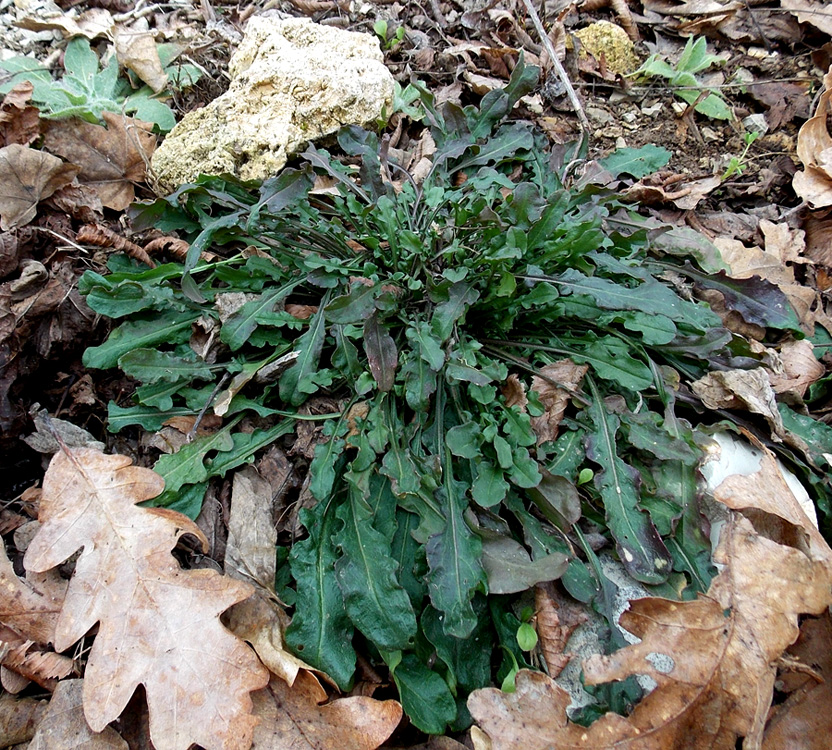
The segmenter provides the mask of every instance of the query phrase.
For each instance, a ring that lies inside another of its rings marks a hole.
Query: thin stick
[[[579,120],[583,136],[588,137],[591,127],[580,101],[573,87],[563,66],[558,58],[553,45],[546,32],[535,8],[530,0],[523,0],[525,6],[544,47],[548,54],[557,76],[565,87],[568,98]]]

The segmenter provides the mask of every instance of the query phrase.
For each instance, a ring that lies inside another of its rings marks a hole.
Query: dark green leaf
[[[290,554],[290,567],[299,592],[292,621],[285,631],[286,643],[292,651],[310,665],[323,671],[333,678],[342,690],[348,689],[355,667],[356,655],[352,645],[354,629],[347,615],[334,570],[337,555],[331,540],[334,522],[334,512],[326,512],[330,504],[321,502],[312,510],[300,510],[300,520],[309,532],[309,538],[293,544]]]
[[[363,323],[373,312],[375,308],[375,301],[380,291],[380,287],[374,284],[365,284],[360,281],[354,281],[351,287],[349,293],[335,298],[324,310],[328,321],[338,324]]]
[[[188,310],[184,312],[161,312],[152,318],[127,321],[112,331],[108,339],[102,344],[85,350],[82,360],[84,365],[90,368],[105,369],[116,366],[120,357],[137,348],[152,347],[159,344],[178,344],[187,341],[192,322],[199,316],[198,312]]]
[[[491,630],[484,597],[479,596],[475,599],[474,606],[478,621],[477,626],[467,638],[462,639],[446,634],[443,628],[442,615],[431,606],[427,606],[421,616],[420,623],[427,638],[435,648],[438,656],[446,665],[453,675],[456,683],[462,690],[467,692],[489,684],[491,675],[491,656],[493,648],[493,636]]]
[[[482,507],[489,508],[501,502],[506,495],[509,486],[504,477],[503,471],[486,461],[479,461],[476,465],[476,472],[471,491],[473,499]]]
[[[181,447],[176,453],[162,455],[153,467],[154,471],[165,479],[165,492],[175,492],[184,485],[206,481],[209,477],[209,472],[204,462],[208,453],[214,451],[230,451],[234,446],[230,430],[228,426],[213,434],[199,437]]]
[[[161,411],[153,407],[142,406],[121,407],[111,401],[108,405],[108,430],[113,433],[117,433],[126,426],[133,425],[138,425],[147,430],[152,431],[159,430],[168,419],[179,416],[195,416],[198,411],[185,407],[179,407]]]
[[[390,542],[372,526],[372,511],[353,489],[349,498],[337,509],[337,517],[344,525],[333,537],[334,543],[340,548],[343,556],[336,562],[335,568],[337,580],[343,594],[347,613],[358,629],[382,650],[406,649],[416,632],[416,618],[407,593],[397,580],[395,560],[390,556]]]
[[[232,351],[236,351],[244,345],[258,325],[257,317],[264,313],[270,313],[278,303],[284,299],[296,285],[296,281],[282,287],[265,292],[257,298],[245,303],[240,309],[236,311],[223,323],[220,334],[221,340],[229,346]]]
[[[456,426],[447,431],[445,438],[448,447],[453,455],[464,458],[472,459],[480,455],[479,445],[480,441],[481,430],[478,424],[470,422],[465,424]]]
[[[600,466],[594,481],[604,503],[608,526],[614,538],[622,562],[629,573],[637,580],[647,583],[655,584],[665,581],[671,570],[671,558],[649,517],[640,510],[637,485],[639,478],[637,472],[619,457],[616,446],[616,437],[619,421],[616,416],[607,412],[602,401],[594,388],[594,399],[588,410],[592,425],[586,438],[587,456]]]
[[[407,338],[418,345],[420,356],[434,371],[439,371],[445,361],[445,354],[439,341],[432,334],[430,326],[426,323],[420,323],[420,324],[408,327],[406,332]]]
[[[476,626],[476,617],[471,602],[475,591],[485,585],[485,575],[481,562],[482,544],[463,519],[465,485],[454,480],[450,473],[450,465],[445,465],[443,487],[438,492],[442,502],[442,509],[445,516],[445,528],[428,539],[426,549],[429,568],[428,584],[432,605],[445,614],[444,629],[447,634],[462,638],[467,637]]]
[[[155,349],[137,348],[123,355],[118,362],[118,366],[127,374],[145,383],[171,382],[172,383],[187,379],[192,380],[209,380],[213,378],[211,368],[203,361],[198,359],[195,355],[188,357],[177,356],[169,352],[161,352]]]
[[[400,662],[392,672],[403,708],[414,725],[419,729],[429,734],[442,735],[445,731],[446,725],[455,719],[457,712],[456,704],[447,684],[439,675],[428,668],[414,654],[408,653],[402,657]]]
[[[281,400],[296,406],[304,402],[308,395],[315,392],[318,386],[315,379],[325,338],[325,318],[323,304],[312,318],[308,329],[297,341],[295,349],[298,353],[296,363],[284,373],[279,382],[279,389]]]
[[[505,594],[522,592],[540,582],[554,580],[560,577],[566,571],[569,557],[560,553],[554,553],[532,560],[527,550],[515,540],[503,535],[487,535],[482,542],[482,564],[487,576],[488,591],[492,594]]]
[[[445,342],[450,336],[455,324],[464,318],[467,311],[479,297],[479,292],[466,282],[457,282],[450,287],[447,299],[436,306],[431,323],[432,330],[441,343]]]

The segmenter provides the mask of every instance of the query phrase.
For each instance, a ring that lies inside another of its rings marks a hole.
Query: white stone
[[[313,23],[309,19],[253,17],[247,26],[245,36],[228,65],[233,80],[227,92],[203,108],[185,115],[153,155],[152,167],[161,185],[169,190],[194,179],[200,174],[232,173],[245,180],[262,180],[278,172],[285,164],[288,156],[302,149],[307,142],[334,133],[344,124],[367,125],[381,117],[385,107],[389,113],[393,95],[393,77],[384,65],[378,39],[373,35],[352,32]]]

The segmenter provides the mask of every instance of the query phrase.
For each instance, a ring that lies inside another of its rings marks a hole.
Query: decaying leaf
[[[29,641],[19,640],[6,641],[0,639],[0,663],[6,668],[48,690],[54,690],[58,680],[69,676],[74,670],[73,660],[69,657],[39,648]]]
[[[394,700],[380,701],[368,697],[358,696],[337,699],[325,705],[320,705],[328,696],[317,680],[310,672],[301,671],[291,688],[280,678],[273,676],[267,688],[254,694],[255,712],[260,721],[255,729],[252,750],[331,750],[335,748],[349,748],[353,750],[373,750],[383,743],[398,725],[402,715],[401,705]]]
[[[47,708],[47,702],[30,699],[18,699],[4,694],[0,699],[0,738],[4,740],[5,747],[29,741],[34,735],[36,727]]]
[[[724,409],[743,408],[753,413],[762,415],[770,425],[774,435],[782,437],[785,431],[777,406],[774,392],[765,368],[756,368],[751,370],[732,370],[711,372],[691,384],[693,390],[708,409]]]
[[[31,82],[25,81],[16,85],[5,97],[0,107],[0,146],[7,146],[11,144],[17,144],[27,146],[37,139],[40,133],[39,109],[28,103],[33,91],[33,86]]]
[[[781,675],[782,690],[788,693],[788,698],[784,703],[776,707],[768,722],[763,740],[762,750],[826,750],[832,731],[832,713],[829,709],[832,704],[832,619],[828,612],[817,618],[806,618],[802,624],[799,639],[789,651],[789,658],[785,664],[786,673]]]
[[[38,725],[37,730],[29,746],[30,750],[127,750],[128,745],[113,728],[104,726],[100,733],[92,731],[85,720],[82,698],[84,687],[84,680],[69,680],[59,683],[46,711]]]
[[[580,606],[560,595],[553,583],[542,583],[535,586],[536,629],[539,637],[539,645],[547,667],[547,673],[553,678],[557,677],[573,656],[565,650],[568,641],[575,629],[588,620],[587,614]]]
[[[531,426],[537,437],[537,445],[557,438],[559,425],[571,397],[571,392],[578,390],[588,369],[588,365],[577,365],[569,359],[563,359],[541,368],[540,374],[533,377],[531,387],[537,394],[545,410],[543,415],[531,419]]]
[[[38,202],[52,195],[58,188],[71,182],[79,171],[78,167],[65,163],[60,159],[52,155],[16,144],[12,144],[0,149],[0,227],[4,231],[27,224],[35,217]]]
[[[207,748],[249,748],[254,722],[249,693],[264,686],[268,674],[248,647],[224,629],[218,619],[221,613],[250,594],[250,587],[209,570],[183,570],[169,552],[185,532],[205,541],[200,531],[186,516],[161,508],[136,508],[136,504],[156,496],[163,488],[163,479],[148,469],[135,467],[126,456],[108,456],[89,448],[55,454],[44,479],[39,515],[42,526],[25,553],[24,564],[29,571],[44,571],[57,566],[82,547],[55,632],[55,649],[62,652],[98,623],[99,629],[90,652],[84,683],[84,711],[89,727],[98,732],[118,716],[139,684],[144,684],[149,709],[151,737],[158,750],[178,750],[196,742]]]
[[[832,137],[827,126],[827,116],[832,110],[830,103],[832,96],[832,67],[823,79],[825,90],[821,95],[814,115],[802,125],[798,133],[797,153],[804,167],[804,171],[795,173],[792,184],[796,193],[814,208],[832,206]]]
[[[474,734],[476,748],[540,748],[656,750],[732,750],[741,736],[752,747],[758,747],[773,693],[777,659],[798,636],[798,615],[823,612],[832,601],[832,552],[806,516],[778,472],[773,457],[765,453],[760,471],[752,476],[731,476],[714,491],[716,500],[755,518],[755,526],[744,515],[733,513],[723,531],[713,560],[723,566],[706,596],[685,603],[649,597],[632,602],[620,623],[642,641],[607,656],[593,656],[583,664],[587,684],[599,684],[637,674],[649,674],[659,686],[639,703],[628,718],[609,713],[587,728],[568,722],[565,712],[570,697],[546,675],[523,670],[517,676],[515,694],[491,688],[475,691],[467,702],[473,717],[488,735]],[[768,537],[757,529],[765,526]]]
[[[95,189],[103,205],[118,211],[126,209],[135,197],[133,184],[144,181],[147,167],[156,144],[156,137],[152,134],[150,125],[139,120],[105,111],[102,116],[106,123],[106,127],[76,119],[50,122],[44,140],[45,148],[80,166],[78,181]]]

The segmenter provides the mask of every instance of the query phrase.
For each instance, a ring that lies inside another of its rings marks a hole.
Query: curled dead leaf
[[[559,425],[573,392],[578,391],[588,369],[588,365],[577,365],[569,359],[563,359],[541,368],[538,375],[533,376],[531,390],[536,392],[545,410],[543,415],[531,418],[531,426],[537,437],[537,445],[557,438]]]
[[[78,167],[65,163],[60,159],[47,153],[16,144],[12,144],[0,149],[0,227],[4,231],[25,225],[35,217],[38,203],[53,194],[58,188],[71,182],[80,171]]]
[[[137,31],[121,26],[116,26],[113,35],[114,46],[119,64],[133,71],[139,78],[150,86],[156,94],[160,92],[167,86],[168,78],[162,66],[153,34],[148,31]]]
[[[827,126],[827,117],[832,109],[832,67],[823,78],[825,90],[821,95],[814,115],[800,127],[797,142],[797,153],[804,167],[804,171],[795,173],[792,184],[796,193],[814,208],[832,206],[832,137]]]
[[[0,146],[6,146],[12,144],[29,145],[39,137],[40,131],[39,109],[28,103],[34,88],[32,82],[25,81],[16,85],[5,97],[0,107]]]

